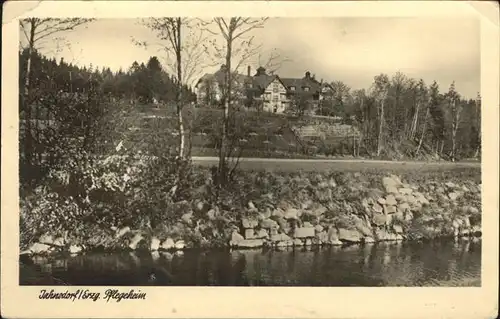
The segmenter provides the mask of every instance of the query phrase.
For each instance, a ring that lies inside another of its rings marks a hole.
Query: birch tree
[[[379,126],[378,130],[377,147],[377,156],[380,156],[383,148],[384,136],[385,111],[385,105],[387,98],[390,84],[388,76],[384,74],[380,74],[374,78],[374,82],[372,86],[372,94],[378,103],[379,105],[378,110]]]
[[[186,147],[186,140],[185,125],[183,115],[183,110],[185,102],[182,91],[184,86],[191,86],[194,81],[194,76],[200,73],[202,65],[202,59],[204,52],[202,45],[204,40],[202,32],[196,32],[192,24],[194,20],[186,18],[176,17],[167,17],[163,18],[151,18],[143,21],[144,26],[154,32],[159,42],[149,43],[145,41],[135,41],[136,45],[149,46],[156,46],[162,51],[166,53],[166,62],[173,74],[175,74],[174,79],[177,87],[176,96],[176,109],[179,139],[179,150],[178,154],[179,158],[183,159],[187,156]]]
[[[217,181],[219,185],[225,184],[236,167],[237,163],[230,171],[227,160],[232,151],[228,144],[228,137],[229,117],[232,106],[234,75],[242,64],[259,52],[261,45],[254,45],[254,37],[249,34],[254,30],[264,27],[267,18],[253,18],[235,17],[227,18],[217,17],[209,22],[200,21],[200,25],[209,33],[222,39],[222,44],[219,44],[217,37],[210,42],[210,47],[205,47],[215,61],[224,60],[224,70],[225,76],[222,93],[223,99],[223,117],[221,131],[221,142],[219,148],[219,163],[217,171]]]
[[[427,89],[425,83],[422,79],[420,79],[416,87],[416,95],[415,97],[416,101],[416,105],[411,125],[410,134],[410,140],[414,141],[416,132],[417,132],[418,126],[419,113],[423,105],[427,104],[427,94],[428,96]],[[426,113],[424,122],[424,124],[426,120],[428,115],[428,106],[426,109]]]
[[[26,134],[25,145],[25,159],[30,163],[32,159],[32,124],[31,103],[30,99],[31,81],[31,66],[33,55],[36,51],[42,48],[48,41],[53,40],[56,35],[72,30],[93,20],[94,19],[73,18],[65,19],[43,18],[28,18],[20,21],[20,27],[21,31],[24,36],[24,41],[21,41],[21,45],[28,50],[28,58],[26,64],[24,84],[24,91],[22,95],[21,105],[24,106],[26,123],[25,130]],[[36,111],[36,119],[38,120],[39,114],[39,109],[37,106]]]
[[[446,96],[447,101],[451,115],[451,139],[452,145],[451,156],[451,160],[454,161],[456,160],[457,138],[457,134],[460,124],[463,107],[462,103],[461,103],[459,94],[455,91],[455,81],[450,86],[450,87]]]

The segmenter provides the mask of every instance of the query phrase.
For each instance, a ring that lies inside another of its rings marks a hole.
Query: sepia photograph
[[[21,284],[41,284],[100,285],[393,286],[480,286],[481,262],[481,154],[479,20],[368,18],[215,18],[211,20],[167,17],[147,19],[27,19],[20,22],[20,196]],[[386,27],[398,36],[398,43],[393,43],[394,35],[375,36]],[[329,37],[307,38],[326,29],[332,30]],[[467,44],[452,61],[448,55]],[[428,49],[438,44],[445,49],[437,53]],[[443,37],[453,29],[457,36]],[[399,56],[395,60],[390,51],[396,50]]]
[[[165,10],[150,16],[124,17],[28,15],[18,18],[17,79],[17,135],[12,137],[17,150],[18,211],[16,236],[9,244],[17,245],[17,286],[37,288],[36,299],[109,299],[130,303],[147,299],[147,286],[238,287],[479,287],[485,282],[483,253],[485,109],[482,87],[482,26],[479,14],[439,16],[304,16],[237,12],[188,15]],[[59,286],[84,286],[90,290],[68,290]],[[98,287],[116,287],[96,293]]]

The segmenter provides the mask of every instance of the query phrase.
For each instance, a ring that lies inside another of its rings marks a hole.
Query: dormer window
[[[289,87],[290,91],[295,91],[296,89],[296,87],[295,86],[291,86]]]
[[[305,87],[303,88],[305,92],[308,92],[310,88],[309,87]]]

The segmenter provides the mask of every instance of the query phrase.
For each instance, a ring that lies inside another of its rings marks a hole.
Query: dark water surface
[[[437,286],[480,286],[481,266],[481,240],[459,240],[458,242],[448,241],[437,241],[425,243],[382,243],[362,246],[358,245],[343,247],[329,247],[305,249],[267,250],[213,251],[187,251],[183,253],[143,252],[89,253],[84,255],[74,256],[63,255],[22,260],[20,264],[20,285],[101,285],[130,286],[163,285],[184,286],[188,285],[207,286]]]

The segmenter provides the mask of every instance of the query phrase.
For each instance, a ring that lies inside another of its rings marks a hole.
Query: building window
[[[276,113],[277,113],[278,107],[277,105],[274,105],[273,112]]]
[[[273,95],[273,101],[277,102],[279,100],[279,96],[277,95]]]
[[[295,86],[290,86],[290,90],[293,91],[297,90],[296,89]]]
[[[273,88],[273,92],[276,93],[280,92],[279,91],[279,86],[277,82],[274,82],[272,88]]]
[[[308,92],[309,91],[309,87],[305,87],[303,88],[305,92]]]

